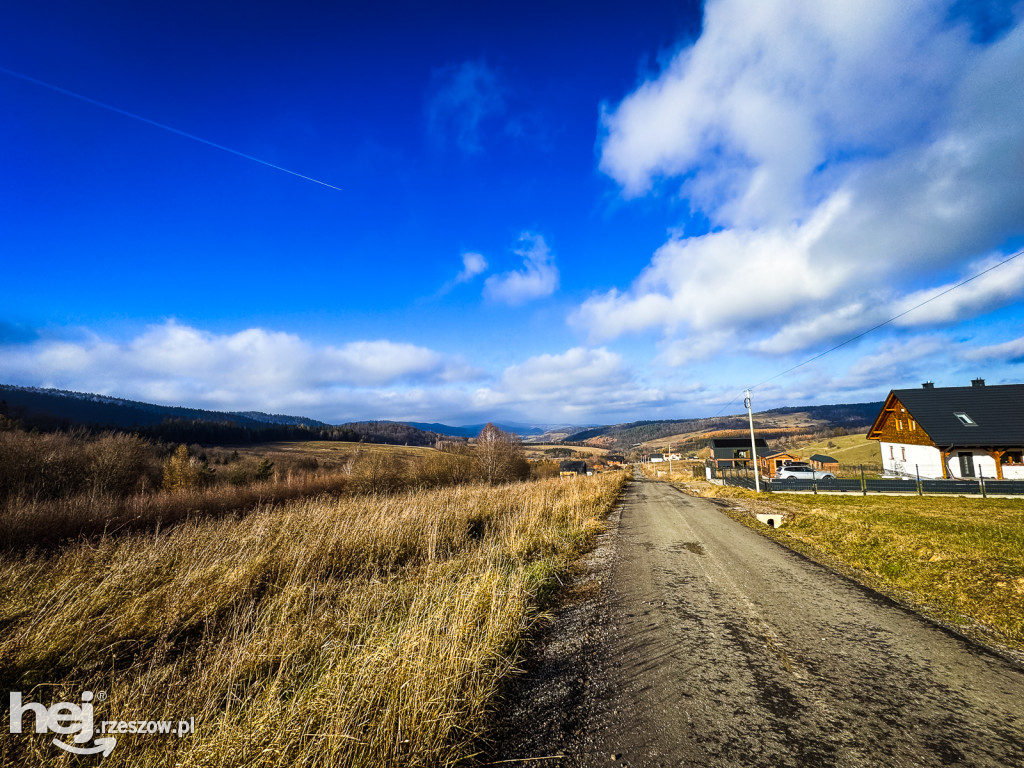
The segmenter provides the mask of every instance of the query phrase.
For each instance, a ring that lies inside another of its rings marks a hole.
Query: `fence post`
[[[917,480],[917,487],[919,496],[923,496],[923,488],[920,477],[919,470],[919,465],[915,463],[915,469]]]
[[[863,463],[860,467],[861,475],[862,493],[865,497],[867,494],[866,481]]]
[[[987,491],[985,486],[984,479],[983,470],[979,467],[979,482],[981,493],[983,498],[987,498]]]

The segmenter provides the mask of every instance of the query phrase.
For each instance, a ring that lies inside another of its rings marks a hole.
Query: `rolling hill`
[[[565,442],[579,442],[622,450],[626,450],[638,444],[663,443],[671,442],[681,450],[703,447],[711,437],[740,436],[748,430],[748,419],[744,413],[718,417],[674,420],[642,421],[588,429],[570,435]],[[849,432],[864,431],[874,420],[882,406],[881,402],[826,405],[776,408],[754,414],[754,425],[759,435],[771,439],[811,434],[832,429],[843,428]]]

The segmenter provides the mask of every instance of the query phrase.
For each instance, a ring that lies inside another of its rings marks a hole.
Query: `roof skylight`
[[[954,415],[964,426],[977,426],[977,423],[972,419],[966,413],[960,412],[955,412]]]

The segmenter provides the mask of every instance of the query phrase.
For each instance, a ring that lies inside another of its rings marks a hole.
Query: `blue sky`
[[[933,379],[939,386],[1020,381],[1024,351],[1024,256],[822,359],[779,378],[774,376],[1024,248],[1024,5],[1017,3],[868,2],[542,3],[489,8],[484,4],[38,2],[5,10],[0,41],[0,159],[4,175],[0,238],[5,278],[0,287],[0,380],[193,406],[302,414],[334,422],[367,418],[468,422],[492,419],[578,424],[715,414],[749,385],[759,407],[881,399],[889,389]],[[15,72],[264,161],[256,162],[18,77]],[[336,190],[270,167],[266,162],[321,181]]]

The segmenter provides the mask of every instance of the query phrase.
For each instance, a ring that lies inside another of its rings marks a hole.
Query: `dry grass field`
[[[574,445],[541,445],[523,444],[523,449],[525,457],[530,460],[541,460],[555,458],[565,458],[554,456],[549,452],[558,450],[571,451],[580,454],[584,454],[588,457],[601,457],[606,456],[609,452],[608,448],[597,447],[589,445],[584,445],[580,446]]]
[[[841,564],[869,585],[979,636],[1024,650],[1024,499],[988,499],[957,497],[798,495],[756,495],[750,490],[684,481],[691,493],[728,498],[754,512],[784,512],[791,521],[777,530],[768,529],[745,512],[734,515],[742,522],[824,562]]]
[[[818,453],[831,456],[839,461],[841,466],[881,466],[881,454],[878,440],[868,440],[865,433],[845,435],[804,443],[797,441],[786,450],[807,459],[812,455]]]
[[[805,412],[783,414],[774,414],[769,417],[755,414],[756,429],[769,432],[774,436],[773,440],[779,437],[786,437],[799,440],[801,436],[808,436],[813,433],[819,433],[828,426],[828,422],[812,418]],[[749,436],[749,431],[746,427],[737,429],[726,429],[700,430],[681,433],[644,442],[640,444],[645,450],[664,451],[671,445],[677,446],[696,440],[708,440],[714,438],[741,438]]]
[[[188,520],[166,531],[127,534],[71,545],[52,553],[9,553],[0,558],[0,683],[37,703],[79,702],[82,690],[103,691],[107,696],[96,704],[96,720],[195,720],[195,735],[122,734],[104,767],[289,766],[445,766],[465,760],[478,740],[496,691],[517,662],[524,634],[535,622],[557,575],[590,544],[625,483],[623,474],[494,486],[468,485],[388,495],[304,499],[265,507],[240,518]],[[28,733],[0,741],[0,765],[73,766],[82,761],[50,744],[51,736]]]
[[[224,451],[237,450],[240,455],[264,456],[273,459],[277,456],[283,456],[303,458],[315,458],[322,462],[339,462],[357,453],[372,454],[391,454],[405,457],[422,456],[435,452],[433,448],[426,447],[393,445],[336,441],[296,441],[294,442],[277,442],[218,449]]]

